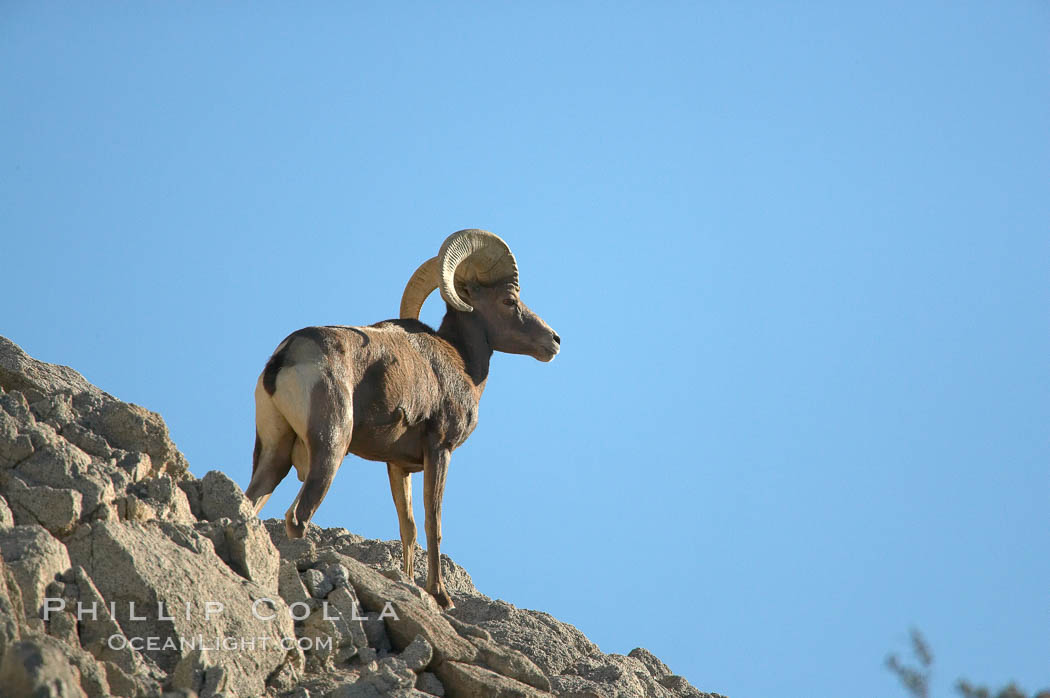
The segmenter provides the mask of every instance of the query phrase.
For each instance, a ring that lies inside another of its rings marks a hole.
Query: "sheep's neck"
[[[487,334],[479,316],[472,314],[449,309],[444,318],[437,334],[450,343],[457,351],[463,359],[466,371],[477,390],[479,398],[488,376],[490,362],[493,350],[488,340]]]

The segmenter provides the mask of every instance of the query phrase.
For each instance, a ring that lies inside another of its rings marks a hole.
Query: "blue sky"
[[[455,229],[482,226],[504,236],[518,256],[525,300],[562,335],[563,352],[552,364],[497,354],[475,434],[453,457],[446,495],[443,550],[468,569],[482,592],[573,622],[608,653],[645,645],[700,688],[737,697],[903,695],[880,663],[889,650],[905,651],[909,625],[923,629],[937,657],[934,696],[949,696],[956,677],[999,685],[1013,678],[1030,690],[1050,686],[1050,556],[1048,552],[1050,167],[1049,8],[1038,2],[805,3],[314,3],[186,3],[5,3],[0,10],[0,259],[4,287],[0,331],[38,358],[73,366],[109,392],[162,413],[198,476],[218,467],[246,486],[253,444],[253,385],[273,347],[292,330],[312,324],[368,324],[394,316],[408,275]],[[383,465],[349,458],[314,521],[374,537],[398,536]],[[263,515],[280,516],[297,491],[294,478],[281,485]],[[436,325],[444,309],[432,298],[422,318]]]

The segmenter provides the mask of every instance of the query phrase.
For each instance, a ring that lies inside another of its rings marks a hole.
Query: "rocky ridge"
[[[106,394],[70,368],[35,361],[8,339],[0,341],[0,696],[215,696],[284,698],[394,696],[523,696],[684,698],[705,696],[643,648],[626,655],[604,654],[577,629],[541,612],[521,609],[479,593],[464,570],[443,555],[443,572],[457,608],[444,613],[421,587],[424,572],[412,581],[402,575],[400,542],[368,540],[342,529],[310,528],[307,538],[287,540],[282,521],[256,519],[237,484],[217,470],[195,479],[159,415]]]

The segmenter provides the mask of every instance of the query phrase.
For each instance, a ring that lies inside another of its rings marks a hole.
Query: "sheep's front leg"
[[[440,560],[441,525],[441,511],[444,488],[450,459],[450,452],[447,448],[426,451],[424,462],[424,490],[425,524],[427,543],[428,572],[425,590],[432,594],[442,608],[448,609],[453,607],[453,603],[446,589],[441,575]]]
[[[414,577],[414,555],[417,536],[417,529],[414,519],[412,501],[411,473],[394,463],[388,463],[388,475],[392,494],[398,515],[400,533],[403,549],[403,570],[411,581]]]

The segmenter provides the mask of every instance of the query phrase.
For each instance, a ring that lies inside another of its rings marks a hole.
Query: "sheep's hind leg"
[[[387,467],[391,490],[398,516],[403,555],[403,570],[410,581],[414,578],[414,556],[417,537],[417,530],[413,515],[411,473],[394,463],[388,463]]]
[[[285,417],[260,379],[255,389],[256,419],[256,437],[252,468],[252,478],[244,493],[250,501],[257,516],[275,488],[290,470],[293,444],[296,438],[292,427]]]
[[[305,442],[309,464],[304,483],[295,501],[288,511],[285,518],[286,530],[289,538],[302,538],[309,522],[326,494],[347,451],[352,431],[352,411],[349,397],[336,389],[326,388],[323,382],[315,387],[311,397],[311,409]]]
[[[286,434],[282,435],[275,443],[265,444],[257,432],[253,464],[253,472],[251,480],[245,491],[245,495],[253,505],[254,512],[257,516],[276,487],[288,473],[292,465],[291,456],[292,446],[295,436],[289,428]]]
[[[424,489],[425,523],[427,543],[428,571],[426,589],[436,600],[441,607],[447,609],[453,608],[454,604],[444,585],[441,573],[440,561],[441,519],[442,501],[450,457],[450,452],[447,448],[425,453],[424,474]]]
[[[345,454],[345,448],[336,448],[326,444],[318,444],[310,447],[310,470],[298,495],[286,515],[286,530],[289,538],[301,538],[305,535],[306,527],[326,494]]]

